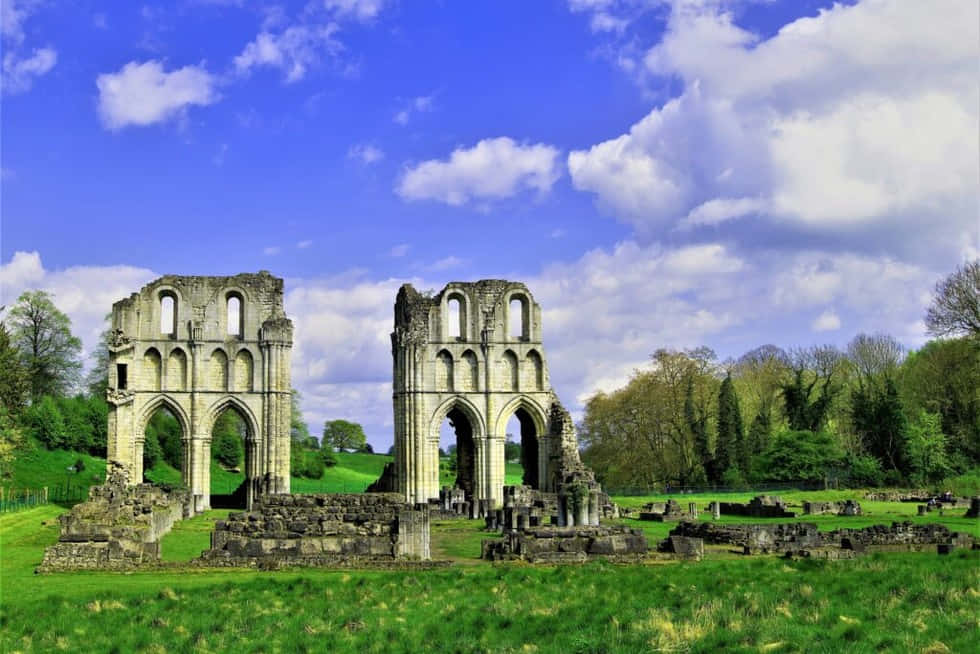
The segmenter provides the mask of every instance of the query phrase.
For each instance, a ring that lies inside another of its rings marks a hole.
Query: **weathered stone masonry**
[[[167,407],[182,425],[184,448],[182,478],[192,495],[192,511],[209,509],[211,428],[219,414],[230,406],[239,412],[247,425],[245,468],[245,496],[248,507],[259,493],[289,493],[290,358],[292,343],[292,324],[283,311],[283,280],[264,272],[227,277],[163,276],[113,306],[110,346],[109,389],[108,460],[120,462],[128,471],[133,484],[141,481],[145,425],[158,408]]]
[[[434,296],[423,295],[407,284],[400,288],[394,308],[394,330],[392,334],[395,465],[375,488],[397,490],[411,503],[425,503],[440,496],[438,456],[440,425],[447,416],[457,432],[458,484],[471,507],[498,508],[503,504],[504,446],[508,419],[515,414],[520,421],[526,486],[553,493],[579,476],[592,487],[595,481],[580,462],[572,421],[551,389],[541,334],[541,310],[524,284],[502,280],[484,280],[472,283],[452,282]],[[518,322],[521,326],[511,334],[510,324]],[[512,320],[511,312],[519,313],[519,320]]]

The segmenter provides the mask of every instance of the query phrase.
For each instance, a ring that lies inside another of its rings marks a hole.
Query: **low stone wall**
[[[276,567],[287,566],[339,566],[386,561],[429,560],[429,514],[426,506],[417,508],[405,503],[401,495],[394,493],[359,494],[271,495],[257,498],[252,511],[231,513],[227,520],[217,522],[211,538],[211,546],[195,563],[210,566]]]
[[[880,551],[894,550],[899,551],[922,550],[943,544],[964,548],[973,547],[973,539],[969,535],[951,531],[942,524],[919,524],[908,522],[894,522],[890,525],[875,525],[858,529],[846,528],[822,533],[814,523],[746,524],[721,524],[703,521],[699,522],[681,522],[669,535],[701,539],[710,544],[726,544],[741,547],[745,553],[798,552],[826,548],[846,549],[858,552],[867,550]]]
[[[666,502],[657,502],[645,504],[639,513],[638,520],[664,522],[686,520],[696,520],[698,517],[698,511],[697,504],[693,502],[689,503],[687,510],[682,509],[680,503],[673,499],[671,499]]]
[[[586,526],[582,527],[545,527],[506,531],[501,539],[483,540],[481,557],[490,561],[513,560],[522,560],[535,563],[542,562],[582,562],[592,558],[603,557],[616,559],[639,558],[648,551],[648,543],[642,530],[621,526]]]
[[[720,503],[720,514],[725,515],[731,515],[751,517],[772,518],[795,517],[795,513],[786,510],[786,505],[779,496],[773,496],[762,495],[754,498],[747,503]]]
[[[861,515],[862,511],[860,505],[857,501],[850,499],[842,502],[812,502],[806,501],[803,503],[804,515],[813,515],[830,514],[840,516],[854,516]]]
[[[88,501],[73,507],[70,512],[59,516],[60,528],[59,542],[45,550],[38,572],[90,569],[128,569],[158,562],[160,557],[159,542],[175,523],[187,514],[190,497],[186,490],[170,490],[151,484],[128,485],[128,475],[124,468],[110,461],[105,485],[90,487]]]

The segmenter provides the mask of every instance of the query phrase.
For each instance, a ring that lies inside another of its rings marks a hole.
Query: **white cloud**
[[[346,157],[357,161],[364,165],[369,165],[381,161],[385,156],[383,151],[379,148],[371,144],[357,144],[350,147]]]
[[[33,84],[34,78],[42,76],[51,70],[57,62],[57,53],[53,48],[45,47],[46,48],[35,49],[29,58],[20,58],[15,51],[8,51],[3,58],[3,91],[9,93],[19,93],[29,90]]]
[[[29,56],[21,52],[25,39],[23,24],[36,10],[42,3],[38,0],[6,0],[0,4],[0,34],[3,38],[2,81],[2,92],[8,94],[16,94],[29,90],[35,79],[48,73],[57,63],[57,51],[51,46],[34,48]]]
[[[962,233],[976,233],[976,181],[980,172],[980,150],[976,137],[980,99],[976,77],[980,16],[975,0],[948,0],[939,11],[933,4],[895,0],[865,0],[854,5],[839,4],[786,25],[767,40],[739,27],[720,2],[674,2],[663,39],[642,58],[643,75],[682,80],[682,93],[653,110],[626,133],[567,155],[574,188],[596,194],[599,205],[649,239],[665,227],[716,224],[742,216],[764,214],[762,219],[798,233],[846,236],[860,232],[863,242],[896,249],[915,249],[933,261],[958,255]],[[575,2],[572,9],[605,10],[613,3]]]
[[[369,21],[377,17],[385,3],[385,0],[324,0],[324,5],[327,9],[335,12],[338,17],[350,17],[362,21]]]
[[[270,246],[263,248],[263,254],[267,256],[274,256],[280,254],[281,250],[281,246]]]
[[[95,82],[99,91],[98,109],[101,120],[107,129],[114,130],[130,125],[144,126],[182,118],[186,115],[187,108],[193,105],[204,106],[216,102],[219,98],[216,88],[216,78],[201,66],[190,65],[170,72],[165,72],[162,62],[152,60],[141,63],[129,62],[119,72],[100,74]]]
[[[466,263],[465,260],[450,254],[450,256],[440,259],[425,267],[425,270],[433,272],[439,272],[459,267]]]
[[[812,324],[812,329],[817,332],[828,331],[835,331],[841,329],[841,321],[839,317],[832,309],[828,309],[819,315]]]
[[[261,31],[252,42],[248,43],[242,53],[234,58],[234,65],[237,72],[242,75],[249,75],[253,68],[261,66],[277,68],[283,71],[286,83],[292,83],[303,79],[310,68],[318,64],[323,53],[336,57],[343,49],[343,45],[334,37],[339,28],[334,22],[324,25],[295,25],[277,33]]]
[[[415,113],[422,113],[431,112],[434,108],[434,95],[420,96],[411,99],[404,108],[395,113],[393,120],[394,122],[403,126],[408,124]]]
[[[429,160],[408,168],[395,189],[404,200],[431,199],[455,206],[463,205],[472,199],[498,199],[511,197],[526,189],[546,194],[561,174],[555,162],[559,153],[556,148],[544,144],[524,145],[506,137],[481,140],[471,148],[459,148],[453,151],[447,160]]]
[[[397,258],[405,256],[409,250],[411,246],[403,243],[392,247],[389,253],[391,257]]]

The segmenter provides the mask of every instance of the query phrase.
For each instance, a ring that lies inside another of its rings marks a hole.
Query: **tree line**
[[[770,481],[820,481],[831,475],[860,485],[930,484],[980,467],[980,260],[965,264],[938,284],[924,320],[933,339],[917,350],[907,352],[895,338],[886,334],[858,334],[843,350],[830,344],[786,349],[771,345],[760,346],[733,360],[720,361],[711,348],[655,351],[647,368],[635,371],[627,386],[610,393],[597,393],[588,402],[579,428],[584,458],[608,487],[612,488],[717,485],[735,486]]]

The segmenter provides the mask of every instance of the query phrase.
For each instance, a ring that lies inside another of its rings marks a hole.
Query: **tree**
[[[25,447],[27,442],[20,427],[5,407],[0,406],[0,479],[5,479],[11,476],[13,463],[16,459],[17,452]]]
[[[64,395],[77,383],[81,365],[80,359],[81,341],[71,333],[71,320],[53,304],[51,295],[44,291],[37,290],[23,292],[10,312],[10,323],[12,339],[30,378],[30,393],[33,401],[45,395]]]
[[[936,336],[966,335],[980,338],[980,258],[964,264],[936,285],[933,300],[926,313],[925,321],[928,332]]]
[[[22,410],[25,404],[29,385],[29,381],[18,352],[12,345],[9,332],[4,322],[0,320],[0,407],[5,408],[11,415],[18,415]]]
[[[727,375],[720,386],[718,398],[717,435],[715,452],[718,468],[723,474],[730,469],[734,468],[740,471],[746,471],[748,467],[748,453],[745,446],[744,430],[737,398],[731,376]]]
[[[507,434],[507,438],[504,445],[505,461],[511,463],[520,462],[521,456],[521,448],[520,444],[511,439],[514,437],[510,434]]]
[[[773,427],[773,417],[778,409],[781,387],[791,371],[789,355],[782,349],[774,345],[767,344],[747,352],[738,359],[733,370],[733,377],[744,415],[754,416],[748,433],[746,447],[751,457],[760,454],[768,445]]]
[[[908,427],[908,460],[913,482],[917,484],[935,483],[943,479],[949,471],[949,467],[946,452],[946,436],[942,433],[940,415],[920,411],[911,422]]]
[[[92,361],[92,367],[85,376],[84,385],[89,395],[94,397],[105,398],[108,385],[108,370],[110,358],[108,343],[111,332],[111,328],[107,326],[100,335],[99,342],[90,357]],[[111,320],[111,314],[108,314],[105,319],[107,323]]]
[[[780,481],[805,481],[816,482],[824,479],[829,470],[841,464],[844,458],[843,453],[831,435],[825,432],[814,432],[803,430],[787,430],[775,434],[770,445],[758,460],[758,476],[765,480]]]
[[[893,376],[905,356],[904,347],[892,336],[881,333],[870,335],[862,333],[854,337],[847,346],[847,357],[858,373],[858,382],[867,385],[874,385],[881,382],[887,376]]]
[[[304,443],[311,438],[307,425],[303,418],[300,404],[302,398],[301,394],[297,389],[293,388],[291,398],[291,420],[290,427],[291,441],[294,443]]]
[[[44,396],[29,407],[25,413],[24,423],[28,433],[36,439],[47,449],[56,449],[66,446],[64,421],[56,402],[51,396]]]
[[[785,403],[786,416],[791,429],[797,431],[818,431],[823,426],[834,399],[841,387],[837,379],[844,357],[836,347],[828,345],[796,350],[792,355],[792,380],[782,385],[782,392]]]
[[[144,433],[147,439],[151,437],[157,440],[161,450],[163,460],[176,469],[181,469],[183,453],[182,432],[179,421],[166,409],[162,408],[154,413],[148,422]]]
[[[880,391],[872,387],[858,385],[852,392],[851,405],[851,419],[855,430],[862,440],[865,450],[892,470],[904,470],[907,432],[907,423],[901,400],[894,380],[889,377],[885,379],[884,389]]]
[[[325,421],[322,442],[324,446],[331,447],[338,451],[348,450],[356,451],[364,447],[366,443],[366,437],[360,424],[354,423],[344,420]]]
[[[212,430],[212,456],[227,468],[235,468],[241,463],[243,456],[242,436],[245,432],[244,422],[235,410],[226,410],[217,419]]]

